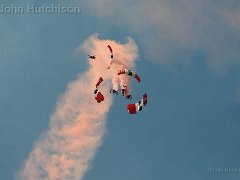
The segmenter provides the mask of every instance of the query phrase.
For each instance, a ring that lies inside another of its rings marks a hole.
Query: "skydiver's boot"
[[[146,92],[143,96],[143,105],[146,106],[147,102],[147,96]]]

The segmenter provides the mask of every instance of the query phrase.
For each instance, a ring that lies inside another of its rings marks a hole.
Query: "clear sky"
[[[48,129],[49,117],[55,109],[58,97],[65,92],[68,83],[73,80],[87,69],[87,59],[84,54],[79,54],[76,50],[88,37],[95,33],[100,33],[99,38],[116,40],[120,42],[125,42],[127,37],[134,38],[139,49],[139,57],[137,63],[137,70],[143,81],[140,87],[133,83],[133,95],[137,96],[145,90],[149,96],[149,102],[147,107],[140,113],[134,116],[127,115],[125,102],[120,97],[116,97],[107,118],[106,131],[102,145],[98,150],[90,169],[85,175],[84,180],[104,180],[108,179],[121,180],[172,180],[176,179],[187,180],[236,180],[240,178],[240,173],[216,172],[219,168],[240,168],[239,142],[240,132],[240,42],[240,1],[236,0],[179,0],[151,0],[147,2],[141,0],[126,1],[103,0],[96,2],[92,0],[87,1],[25,0],[8,1],[0,0],[1,5],[27,6],[28,3],[38,5],[60,4],[67,7],[72,6],[81,8],[81,14],[28,14],[0,13],[0,179],[7,180],[13,179],[31,151],[34,144],[43,132]]]

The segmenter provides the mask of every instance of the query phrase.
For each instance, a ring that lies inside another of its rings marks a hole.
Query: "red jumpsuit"
[[[137,109],[136,104],[129,104],[127,105],[128,113],[131,114],[136,114],[137,113]]]
[[[98,92],[96,97],[95,98],[98,103],[99,103],[104,100],[104,97],[101,92]]]

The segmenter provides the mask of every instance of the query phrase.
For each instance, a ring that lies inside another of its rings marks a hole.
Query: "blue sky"
[[[124,101],[117,96],[108,116],[107,131],[102,145],[98,151],[90,169],[85,176],[85,180],[123,179],[128,180],[182,179],[231,180],[239,179],[240,173],[209,173],[206,168],[240,168],[239,162],[240,110],[240,73],[239,69],[240,59],[239,47],[240,41],[239,2],[235,0],[227,1],[203,1],[187,0],[178,2],[161,0],[153,0],[148,3],[141,1],[122,2],[107,0],[100,1],[95,3],[91,0],[87,2],[77,1],[61,1],[65,5],[82,7],[82,13],[77,15],[0,15],[0,111],[0,179],[14,179],[15,174],[19,170],[31,151],[33,144],[48,127],[49,117],[55,108],[58,97],[64,92],[69,81],[74,80],[78,74],[87,70],[86,56],[75,51],[83,41],[94,33],[100,33],[100,38],[114,39],[121,42],[125,42],[125,37],[130,36],[135,40],[139,48],[139,61],[137,61],[137,69],[142,78],[142,84],[138,87],[134,85],[135,90],[132,94],[138,96],[145,90],[149,95],[149,104],[141,113],[135,116],[129,116],[126,111]],[[17,4],[25,4],[29,2],[17,0],[10,3]],[[38,3],[46,3],[50,4],[54,1],[39,1]]]

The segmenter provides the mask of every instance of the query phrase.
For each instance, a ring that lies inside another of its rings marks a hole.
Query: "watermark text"
[[[24,6],[17,6],[13,4],[1,4],[0,7],[0,14],[13,14],[11,15],[18,14],[57,14],[80,14],[81,12],[81,8],[77,6],[64,6],[60,4],[42,5],[28,4]]]

